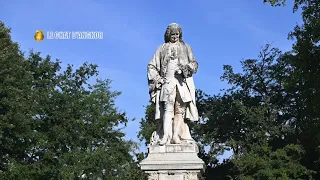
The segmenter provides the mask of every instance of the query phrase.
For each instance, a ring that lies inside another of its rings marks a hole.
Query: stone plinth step
[[[141,169],[142,170],[150,175],[148,180],[183,180],[187,179],[194,180],[198,180],[198,175],[205,170],[205,164],[197,155],[199,151],[197,144],[171,144],[169,145],[160,146],[158,145],[150,146],[149,149],[148,157],[140,163]]]
[[[158,145],[154,146],[150,146],[149,149],[148,157],[141,162],[140,165],[142,170],[170,170],[168,169],[175,170],[203,170],[205,165],[203,161],[197,156],[198,151],[199,152],[198,148],[196,144],[171,144],[169,145],[160,146]]]

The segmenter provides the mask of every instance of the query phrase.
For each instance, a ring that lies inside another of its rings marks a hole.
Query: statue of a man
[[[151,140],[151,144],[157,144],[161,145],[173,143],[174,144],[179,144],[184,140],[188,141],[192,140],[187,121],[198,121],[198,112],[195,99],[195,88],[192,75],[197,72],[198,64],[193,54],[191,47],[182,40],[182,29],[178,24],[172,23],[167,28],[165,34],[165,43],[159,46],[155,54],[148,65],[148,75],[149,91],[151,102],[155,103],[156,110],[155,115],[155,119],[161,120],[160,126],[159,126],[157,131],[153,133]]]

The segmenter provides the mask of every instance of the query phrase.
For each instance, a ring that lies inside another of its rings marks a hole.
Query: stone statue
[[[165,43],[159,46],[155,54],[148,65],[148,79],[150,99],[152,103],[155,103],[156,110],[155,115],[155,119],[161,121],[157,131],[153,132],[150,145],[178,144],[193,141],[186,121],[199,121],[198,112],[195,99],[195,88],[192,75],[197,72],[198,64],[192,51],[191,47],[182,40],[182,29],[178,24],[172,23],[167,28],[164,37]]]
[[[165,34],[165,43],[159,46],[155,54],[148,65],[148,79],[150,99],[155,105],[155,119],[160,121],[157,131],[153,132],[148,150],[148,155],[144,160],[139,163],[142,170],[149,175],[148,180],[158,180],[162,179],[171,180],[176,179],[183,180],[181,179],[199,180],[198,176],[205,171],[205,163],[196,155],[200,152],[198,146],[192,138],[189,129],[187,122],[192,121],[199,121],[198,112],[195,99],[195,88],[192,75],[197,72],[198,64],[194,57],[191,47],[182,40],[182,29],[178,24],[172,23],[167,28]]]

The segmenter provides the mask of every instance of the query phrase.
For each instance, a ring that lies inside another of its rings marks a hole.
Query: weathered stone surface
[[[158,130],[152,133],[149,150],[148,157],[140,163],[141,169],[150,175],[148,180],[197,180],[200,172],[204,170],[204,163],[197,155],[199,150],[192,137],[187,122],[190,121],[198,121],[199,117],[196,105],[195,92],[195,88],[193,78],[193,74],[197,73],[198,63],[195,58],[190,46],[182,40],[182,29],[178,24],[172,23],[167,28],[165,35],[165,43],[160,46],[151,60],[148,65],[148,77],[150,101],[155,104],[155,119],[160,121]]]
[[[153,132],[150,141],[151,145],[177,144],[184,143],[180,141],[188,140],[193,141],[187,122],[190,121],[198,121],[199,119],[198,110],[196,106],[195,92],[195,88],[193,76],[197,71],[198,67],[198,63],[195,58],[192,50],[190,46],[182,40],[182,30],[179,24],[173,23],[167,27],[165,34],[165,43],[159,46],[155,54],[148,64],[148,78],[150,101],[155,104],[155,118],[161,121],[157,131]]]
[[[198,180],[198,174],[202,172],[199,170],[193,170],[185,171],[173,170],[171,171],[147,171],[145,172],[149,174],[149,180]]]
[[[161,146],[157,145],[151,146],[149,148],[149,153],[176,153],[180,152],[187,153],[194,153],[194,152],[198,153],[198,147],[190,144],[181,144],[177,145],[173,144],[167,144],[169,145]]]
[[[149,179],[156,180],[174,180],[172,179],[183,180],[188,179],[192,180],[196,180],[198,179],[197,175],[204,170],[204,162],[197,156],[198,148],[196,144],[172,144],[168,145],[160,146],[157,145],[149,147],[148,157],[140,163],[141,169],[147,173],[150,174]]]

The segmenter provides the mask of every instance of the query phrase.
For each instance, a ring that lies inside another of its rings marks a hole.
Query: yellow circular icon
[[[34,38],[37,42],[41,42],[44,38],[44,35],[42,30],[36,30],[36,32],[34,36]]]

